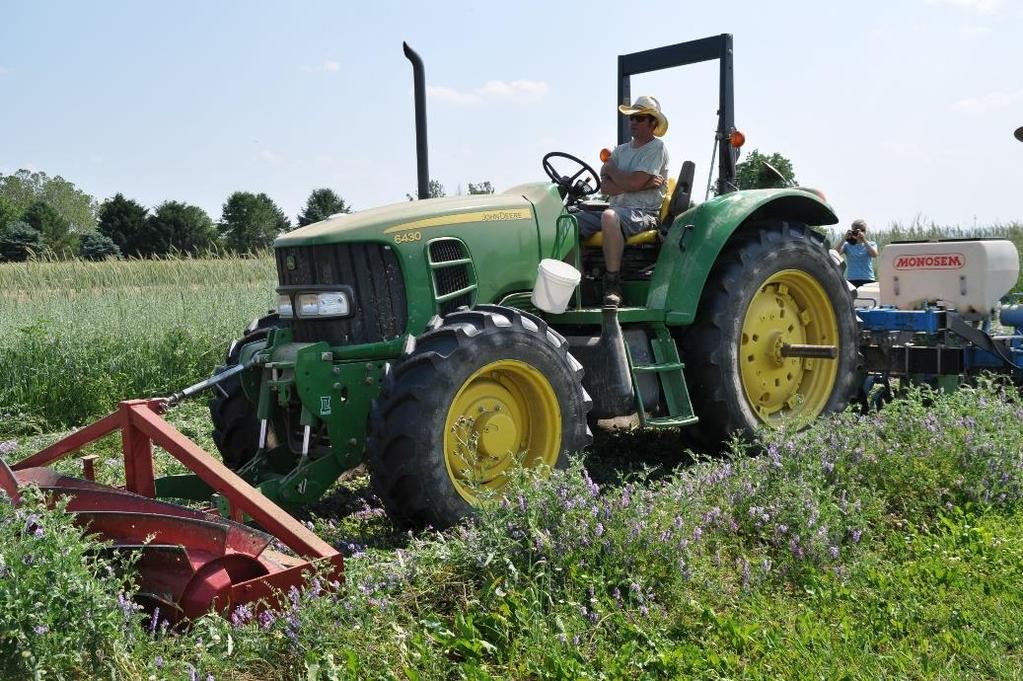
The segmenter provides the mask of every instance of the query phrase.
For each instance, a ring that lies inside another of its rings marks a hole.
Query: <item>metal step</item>
[[[698,422],[698,418],[693,412],[683,371],[685,365],[680,360],[675,342],[665,326],[658,324],[654,326],[654,333],[651,342],[655,362],[647,364],[632,364],[632,355],[628,353],[636,400],[636,405],[641,427],[661,428],[686,426]],[[664,416],[648,418],[643,409],[643,399],[638,378],[642,374],[656,374],[665,400],[664,406],[669,414]]]

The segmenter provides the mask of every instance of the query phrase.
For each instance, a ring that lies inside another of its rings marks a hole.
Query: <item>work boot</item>
[[[621,277],[620,272],[605,272],[603,280],[603,294],[604,292],[603,305],[606,307],[618,307],[621,303],[623,299],[621,284]]]

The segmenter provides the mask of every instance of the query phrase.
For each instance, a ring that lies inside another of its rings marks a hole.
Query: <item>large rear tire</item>
[[[258,447],[259,422],[256,416],[256,405],[251,402],[243,390],[240,375],[234,375],[213,389],[213,396],[208,403],[214,428],[213,439],[227,467],[233,470],[239,469],[255,455]],[[271,330],[280,324],[278,314],[271,314],[254,321],[247,327],[242,337],[231,344],[225,356],[225,364],[217,368],[214,373],[218,374],[238,364],[241,349],[245,344],[265,339]]]
[[[694,434],[700,445],[715,449],[736,433],[751,439],[756,428],[808,423],[820,414],[844,409],[855,392],[857,352],[855,315],[846,282],[828,254],[826,244],[803,224],[787,222],[753,230],[737,237],[719,256],[704,288],[694,324],[682,333],[681,341],[692,400],[700,423]],[[779,350],[783,344],[835,345],[838,349],[837,359],[782,357]]]
[[[583,450],[592,441],[585,417],[592,403],[582,386],[583,367],[569,354],[567,342],[540,318],[511,308],[485,305],[437,319],[387,375],[380,395],[373,405],[367,455],[373,488],[393,519],[415,525],[445,528],[461,520],[489,495],[501,493],[514,466],[564,468],[569,454]]]

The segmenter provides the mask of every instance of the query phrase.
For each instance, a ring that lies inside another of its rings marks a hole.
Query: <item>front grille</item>
[[[296,342],[312,342],[325,341],[334,346],[379,342],[404,334],[407,320],[406,294],[397,256],[390,247],[380,244],[345,243],[310,246],[279,247],[275,253],[279,282],[279,293],[292,295],[306,287],[314,288],[332,285],[346,285],[352,288],[354,295],[352,312],[348,317],[318,320],[294,319],[292,325],[293,337]]]

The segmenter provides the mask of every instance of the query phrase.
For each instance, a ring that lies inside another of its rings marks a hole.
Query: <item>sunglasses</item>
[[[651,116],[640,114],[634,114],[629,116],[630,121],[641,122],[651,120]]]

